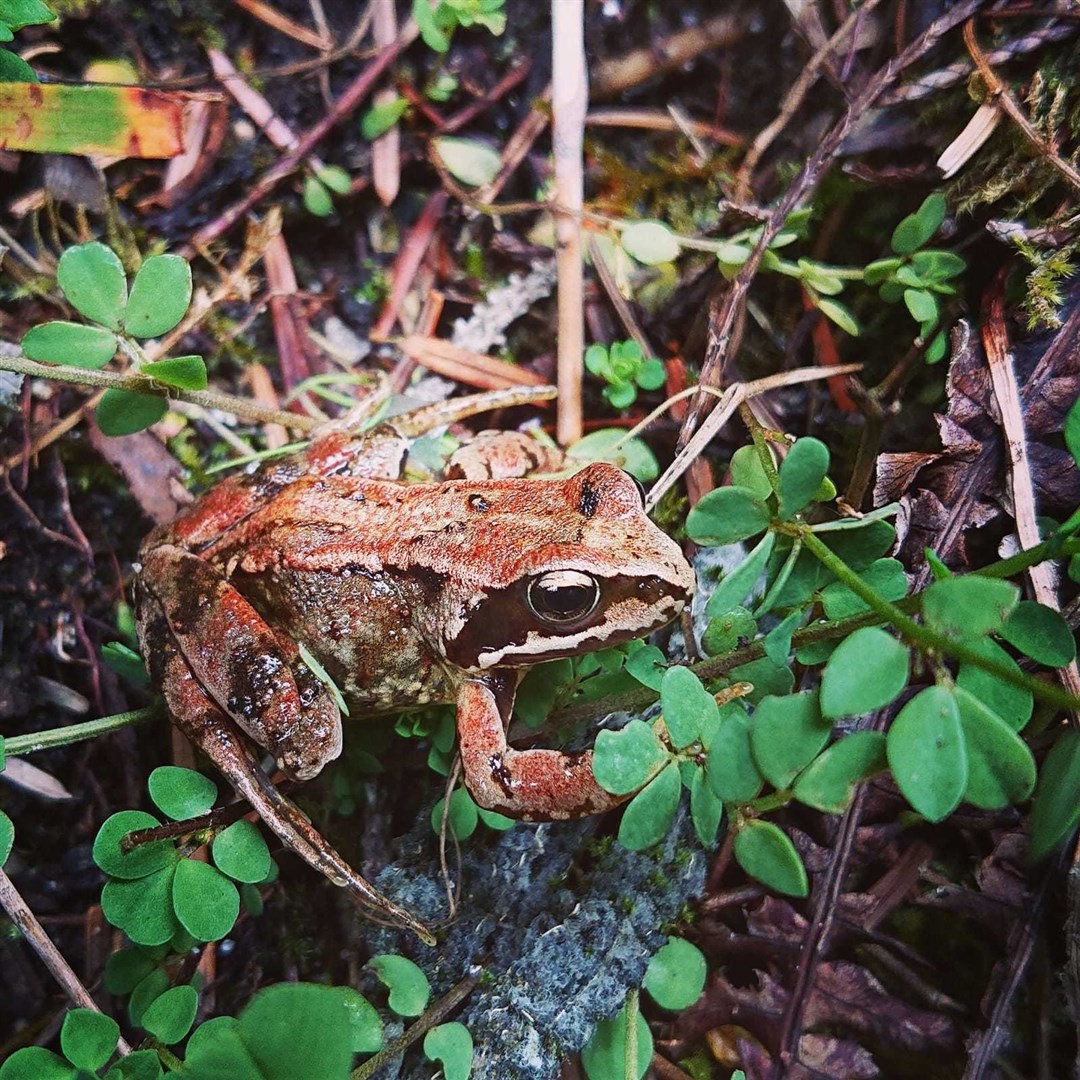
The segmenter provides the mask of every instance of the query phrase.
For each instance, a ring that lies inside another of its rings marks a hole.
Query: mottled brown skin
[[[530,665],[635,639],[674,619],[691,593],[694,577],[677,546],[645,517],[636,483],[612,465],[593,464],[565,481],[515,478],[406,485],[395,481],[406,444],[386,428],[367,438],[325,437],[303,453],[217,486],[173,524],[151,533],[141,550],[136,592],[140,638],[151,670],[179,727],[208,754],[276,832],[308,861],[369,904],[423,934],[425,929],[364,882],[269,782],[244,737],[267,749],[291,778],[308,780],[341,752],[341,716],[332,694],[300,657],[299,644],[309,650],[340,690],[353,717],[430,702],[455,702],[465,783],[479,804],[521,819],[544,820],[599,812],[622,801],[596,785],[589,754],[509,748],[505,736],[519,675]],[[592,609],[553,620],[544,608],[552,589],[558,597],[593,597]]]

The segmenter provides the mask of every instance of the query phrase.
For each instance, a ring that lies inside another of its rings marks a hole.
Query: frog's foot
[[[457,724],[460,752],[466,787],[479,805],[521,820],[561,820],[604,812],[624,803],[633,793],[621,796],[611,794],[600,787],[593,773],[591,751],[566,752],[549,749],[516,750],[507,744],[500,700],[511,701],[516,675],[508,686],[501,686],[495,679],[469,681],[460,688],[457,701]]]
[[[282,642],[246,599],[206,561],[174,545],[162,545],[144,554],[139,586],[144,594],[139,607],[160,612],[167,624],[167,637],[176,644],[202,688],[258,745],[267,748],[291,780],[309,780],[341,753],[342,737],[340,712],[329,691],[301,660],[293,642]],[[154,651],[151,637],[143,633],[148,653]]]
[[[279,792],[248,749],[229,718],[209,696],[172,639],[163,614],[155,612],[144,629],[145,641],[154,645],[147,653],[153,679],[162,687],[168,709],[179,729],[199,746],[280,839],[310,865],[338,885],[346,888],[356,901],[372,915],[413,931],[425,944],[436,944],[431,930],[405,909],[393,903],[350,867],[346,860],[330,845],[295,804]]]

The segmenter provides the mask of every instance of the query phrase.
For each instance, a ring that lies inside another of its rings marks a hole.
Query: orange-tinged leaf
[[[54,84],[0,83],[0,148],[44,153],[97,154],[144,158],[166,158],[178,155],[185,149],[189,127],[188,114],[194,102],[208,98],[203,94],[96,85],[70,86]]]

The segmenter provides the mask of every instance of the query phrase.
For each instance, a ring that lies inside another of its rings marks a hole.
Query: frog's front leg
[[[625,802],[630,795],[616,796],[600,788],[593,773],[591,751],[568,752],[549,749],[516,750],[508,745],[505,730],[518,678],[516,671],[466,681],[459,689],[457,700],[457,724],[459,747],[466,786],[478,805],[522,820],[561,820],[604,812]]]
[[[394,904],[357,873],[312,825],[297,806],[278,791],[256,760],[229,717],[211,697],[181,650],[162,606],[153,592],[145,591],[140,600],[140,634],[152,679],[160,686],[169,711],[178,728],[203,751],[281,840],[312,866],[336,884],[345,887],[367,909],[397,925],[411,929],[428,944],[436,943],[431,931],[407,911]]]

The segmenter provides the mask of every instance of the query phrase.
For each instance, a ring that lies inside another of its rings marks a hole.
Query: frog
[[[551,821],[605,812],[630,797],[605,792],[593,774],[591,750],[514,749],[506,737],[518,682],[533,665],[639,639],[675,620],[693,594],[695,576],[680,548],[645,515],[641,485],[615,465],[595,461],[566,476],[515,475],[531,467],[527,453],[500,454],[492,437],[478,460],[450,461],[446,479],[405,483],[404,468],[413,439],[439,424],[503,404],[541,400],[553,390],[498,392],[416,410],[359,434],[330,423],[300,452],[257,465],[217,484],[142,542],[134,574],[137,630],[148,669],[176,726],[203,752],[281,840],[373,914],[433,941],[431,928],[385,896],[353,869],[272,780],[260,759],[267,753],[289,781],[309,781],[342,752],[344,714],[350,721],[435,703],[451,703],[456,709],[457,745],[465,787],[479,806],[525,821]]]

